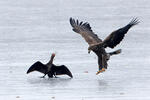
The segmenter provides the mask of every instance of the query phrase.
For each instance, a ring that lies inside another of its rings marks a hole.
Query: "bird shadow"
[[[97,80],[98,85],[99,89],[98,87],[99,91],[103,91],[107,89],[109,86],[108,87],[108,82],[105,80]]]
[[[69,82],[70,82],[72,78],[61,77],[53,78],[46,78],[48,77],[44,78],[39,78],[41,77],[37,78],[33,78],[27,79],[28,82],[33,85],[41,85],[48,86],[48,85],[52,86],[63,85],[67,85],[68,83]]]

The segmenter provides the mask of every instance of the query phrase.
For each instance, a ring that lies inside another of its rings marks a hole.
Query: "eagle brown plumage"
[[[88,49],[90,54],[91,49],[98,57],[98,60],[99,70],[97,74],[106,70],[104,69],[107,69],[107,64],[108,58],[112,55],[121,53],[121,49],[115,51],[110,53],[106,53],[105,49],[106,47],[113,48],[119,44],[123,39],[125,35],[131,27],[138,24],[139,22],[137,18],[132,19],[130,23],[123,27],[113,32],[102,41],[92,30],[90,24],[87,22],[85,22],[85,23],[81,21],[80,23],[79,21],[72,18],[70,18],[70,23],[73,28],[73,31],[80,34],[85,40],[89,45],[89,48]]]

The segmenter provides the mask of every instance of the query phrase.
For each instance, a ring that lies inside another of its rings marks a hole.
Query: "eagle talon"
[[[98,75],[100,73],[105,71],[105,68],[103,68],[97,72],[96,75]]]

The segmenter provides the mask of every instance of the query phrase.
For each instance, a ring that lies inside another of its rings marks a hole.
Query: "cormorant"
[[[72,78],[73,78],[72,73],[70,71],[65,65],[57,66],[54,64],[53,65],[53,60],[55,56],[55,54],[54,52],[51,56],[51,57],[50,61],[46,64],[44,64],[39,61],[36,62],[28,69],[27,74],[34,71],[38,71],[45,74],[44,75],[44,76],[41,77],[44,78],[47,74],[49,78],[53,78],[54,75],[56,78],[56,75],[67,75]]]

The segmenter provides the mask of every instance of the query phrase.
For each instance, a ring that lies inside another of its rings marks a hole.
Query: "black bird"
[[[39,61],[38,61],[35,63],[28,69],[27,74],[34,71],[38,71],[45,74],[44,75],[42,78],[44,78],[47,74],[49,78],[53,78],[54,75],[56,78],[56,75],[67,75],[72,78],[73,78],[72,73],[70,71],[65,65],[57,66],[53,64],[53,60],[55,56],[54,52],[51,56],[51,57],[50,61],[46,64],[44,64]]]
[[[121,51],[121,49],[110,53],[106,53],[105,49],[106,47],[113,48],[119,44],[121,42],[125,35],[132,26],[133,28],[133,26],[138,24],[139,22],[137,18],[133,19],[130,23],[123,27],[113,32],[107,37],[103,41],[93,32],[89,23],[87,22],[85,22],[85,23],[81,21],[80,23],[78,20],[74,20],[73,18],[70,18],[70,23],[73,28],[73,31],[80,34],[85,40],[89,45],[88,52],[89,54],[91,50],[92,51],[98,56],[98,60],[99,70],[97,73],[98,74],[101,72],[105,71],[106,68],[107,70],[107,62],[110,56],[114,54],[119,54]]]

